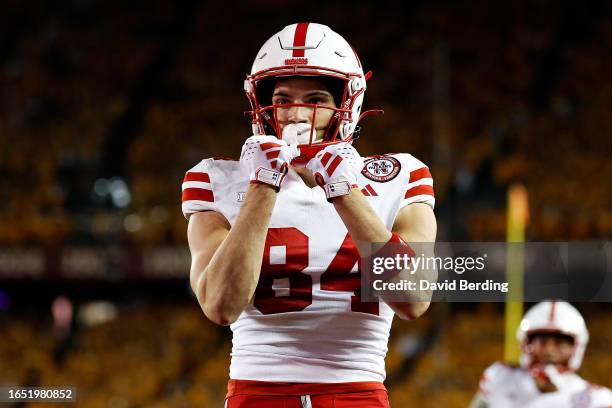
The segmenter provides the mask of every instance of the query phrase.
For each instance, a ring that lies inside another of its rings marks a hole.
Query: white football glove
[[[364,166],[363,159],[354,147],[348,142],[341,143],[330,145],[318,152],[314,158],[309,161],[306,167],[313,173],[316,181],[325,191],[328,201],[331,201],[335,197],[349,194],[352,188],[357,186],[357,176]]]
[[[284,141],[272,136],[264,136],[259,135],[249,137],[245,142],[242,148],[240,159],[240,165],[243,171],[248,174],[251,183],[261,183],[270,185],[279,191],[283,179],[287,172],[288,166],[293,158],[298,155],[298,150],[296,146],[290,146]]]

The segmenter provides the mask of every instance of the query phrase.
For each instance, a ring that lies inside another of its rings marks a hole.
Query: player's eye
[[[273,98],[272,103],[275,105],[285,104],[289,103],[289,100],[287,98],[281,97],[276,97],[278,98]]]
[[[331,98],[326,96],[312,96],[314,97],[308,99],[307,102],[308,103],[320,105],[330,105],[333,103]]]

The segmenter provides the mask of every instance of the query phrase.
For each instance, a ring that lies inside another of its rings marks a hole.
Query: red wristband
[[[398,255],[407,255],[411,259],[415,257],[416,253],[404,239],[397,232],[392,232],[391,238],[377,251],[370,257],[372,261],[376,258],[382,257],[385,258],[394,258]],[[386,280],[390,279],[394,277],[404,270],[404,269],[393,268],[386,271],[379,275],[381,279]]]

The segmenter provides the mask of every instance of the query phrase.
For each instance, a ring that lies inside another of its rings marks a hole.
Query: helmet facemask
[[[536,330],[527,333],[524,345],[524,352],[528,354],[531,358],[530,365],[544,365],[551,364],[557,366],[561,371],[568,370],[570,361],[576,351],[576,336],[569,333],[565,333],[555,330]],[[550,345],[545,346],[540,343],[553,342],[552,350],[553,354],[549,355]]]
[[[296,163],[307,161],[323,148],[331,144],[353,140],[353,133],[347,134],[346,129],[356,127],[349,125],[360,118],[354,118],[353,105],[356,99],[364,91],[349,97],[349,81],[338,78],[319,75],[315,76],[298,75],[281,77],[271,76],[252,82],[253,92],[246,92],[254,109],[248,112],[252,117],[253,128],[254,134],[261,134],[272,135],[285,140],[290,144],[297,144],[301,155],[296,159]],[[336,107],[313,103],[294,103],[272,104],[272,95],[278,80],[286,79],[312,78],[320,81],[332,96]],[[309,109],[309,123],[287,123],[283,126],[280,119],[282,111],[290,109]],[[317,120],[322,115],[329,116],[323,135],[318,135]],[[291,130],[298,132],[300,138],[289,137],[287,132],[291,125]],[[303,134],[308,131],[308,135]]]

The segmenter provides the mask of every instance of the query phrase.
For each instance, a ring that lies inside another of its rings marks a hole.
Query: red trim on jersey
[[[298,23],[294,36],[293,47],[304,47],[309,23]],[[292,57],[295,58],[304,57],[306,51],[302,48],[303,49],[294,49],[292,53]]]
[[[329,160],[332,156],[332,154],[328,152],[325,152],[323,156],[320,161],[323,166],[326,166]]]
[[[488,379],[484,373],[483,373],[479,381],[479,383],[478,387],[480,392],[485,395],[489,393],[489,389],[488,391],[485,387],[485,383],[486,385],[488,381]]]
[[[266,158],[269,160],[278,158],[278,157],[280,154],[280,150],[274,150],[276,151],[271,151],[266,153]]]
[[[214,160],[232,161],[238,161],[240,160],[235,158],[223,156],[214,156],[213,159]]]
[[[207,173],[199,172],[187,172],[183,180],[183,182],[194,181],[205,182],[210,183],[210,179],[208,174]]]
[[[197,188],[188,188],[182,191],[182,202],[193,200],[206,201],[210,202],[214,202],[214,198],[213,191],[205,189]]]
[[[264,151],[273,148],[279,148],[282,146],[278,143],[272,142],[265,142],[260,144],[261,148]]]
[[[368,183],[365,187],[372,196],[378,196],[378,195],[371,185],[369,184]]]
[[[432,186],[426,185],[420,185],[412,188],[407,191],[404,197],[405,198],[409,198],[420,195],[429,195],[434,196],[434,191]]]
[[[409,179],[409,183],[411,183],[419,180],[425,178],[432,178],[428,168],[426,167],[422,167],[422,168],[415,170],[411,171],[410,174]]]
[[[383,383],[374,381],[370,382],[323,383],[300,383],[272,382],[248,380],[228,380],[228,390],[226,398],[238,395],[318,395],[362,392],[380,390],[386,390]]]
[[[330,177],[334,172],[343,159],[342,158],[341,156],[336,156],[332,161],[327,169],[327,172]]]

